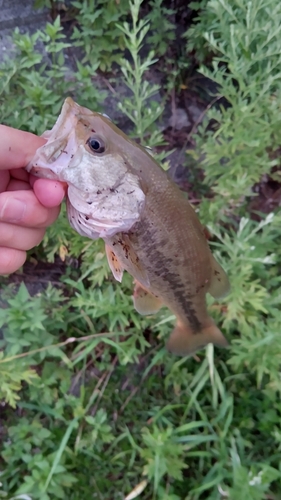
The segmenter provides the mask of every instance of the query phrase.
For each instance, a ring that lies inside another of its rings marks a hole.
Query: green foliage
[[[22,387],[22,383],[32,384],[33,379],[37,377],[36,371],[27,367],[26,369],[26,363],[19,361],[14,362],[7,358],[6,357],[3,363],[4,353],[0,351],[0,377],[1,383],[0,394],[0,398],[4,400],[13,408],[15,408],[17,401],[21,398],[18,394]]]
[[[127,86],[132,93],[132,97],[125,98],[123,102],[119,103],[119,107],[129,118],[133,122],[135,135],[141,140],[142,144],[149,147],[156,146],[163,143],[162,135],[155,127],[155,122],[163,112],[163,105],[158,104],[155,100],[151,100],[160,89],[159,85],[149,83],[145,78],[145,75],[148,70],[156,61],[154,57],[155,52],[151,50],[144,60],[141,60],[140,53],[143,46],[144,39],[149,31],[150,25],[148,20],[139,19],[139,11],[142,0],[135,0],[135,3],[130,3],[133,23],[131,29],[127,21],[123,26],[119,25],[119,29],[124,33],[125,39],[125,45],[129,52],[132,58],[132,62],[128,59],[123,58],[121,61],[121,70],[124,76],[124,80]]]
[[[34,8],[42,8],[46,7],[50,9],[50,8],[59,7],[59,4],[63,3],[59,0],[35,0],[34,3]]]
[[[150,480],[153,480],[154,491],[156,491],[163,476],[167,474],[172,478],[182,480],[182,469],[186,467],[186,465],[183,460],[184,448],[181,444],[174,442],[173,436],[173,429],[170,427],[162,431],[159,428],[155,427],[151,433],[148,428],[144,428],[142,432],[143,442],[145,446],[141,451],[141,456],[146,460],[147,464],[144,468],[144,474],[147,475]]]
[[[18,425],[9,427],[9,434],[10,442],[4,445],[3,458],[11,470],[18,469],[12,480],[14,483],[16,478],[19,479],[19,457],[22,457],[24,465],[21,469],[24,473],[23,482],[17,493],[18,495],[28,493],[32,494],[32,498],[43,498],[47,500],[50,498],[64,498],[64,488],[70,488],[76,481],[74,477],[66,471],[65,467],[61,464],[56,467],[54,472],[55,476],[49,486],[47,495],[45,492],[45,482],[49,471],[52,467],[55,449],[55,444],[53,440],[51,431],[43,427],[41,423],[35,419],[31,422],[26,419],[22,419]],[[44,449],[44,455],[39,451]]]
[[[168,49],[170,44],[175,40],[176,36],[176,28],[175,24],[170,21],[171,16],[176,13],[176,10],[167,8],[162,4],[164,4],[163,0],[152,0],[150,3],[151,10],[149,16],[149,21],[151,34],[149,35],[147,40],[151,45],[154,49],[157,55],[161,56],[165,55]]]
[[[218,96],[225,97],[231,106],[226,109],[211,109],[206,117],[216,122],[215,133],[206,130],[207,120],[200,130],[201,139],[198,143],[198,149],[204,156],[203,165],[207,181],[220,198],[222,204],[236,202],[251,194],[251,189],[254,183],[258,182],[263,174],[269,173],[274,166],[279,166],[280,162],[278,153],[280,121],[281,56],[279,49],[281,14],[281,4],[275,0],[258,0],[251,2],[236,0],[232,2],[225,0],[211,0],[207,4],[194,31],[189,35],[202,42],[206,41],[209,49],[216,54],[212,61],[212,69],[203,66],[200,71],[219,85]]]
[[[95,71],[98,67],[103,71],[111,68],[113,62],[119,62],[122,51],[124,48],[124,38],[117,26],[117,23],[123,20],[128,14],[129,0],[124,0],[117,2],[114,0],[81,0],[77,1],[73,1],[72,5],[78,9],[76,19],[79,23],[79,27],[75,27],[73,33],[72,38],[76,47],[83,47],[85,54],[82,63],[88,63]]]
[[[101,100],[106,94],[100,91],[92,84],[92,78],[95,70],[77,63],[77,70],[70,75],[69,67],[65,63],[64,49],[70,48],[70,43],[66,41],[66,36],[62,31],[59,16],[52,24],[48,22],[44,31],[37,31],[33,34],[23,34],[16,28],[13,35],[14,49],[14,57],[7,58],[0,66],[0,120],[8,125],[40,134],[47,129],[52,127],[54,123],[54,117],[58,116],[62,104],[62,100],[69,95],[75,95],[78,87],[80,96],[79,100],[80,104],[87,104],[90,100],[94,109],[99,109]]]
[[[101,500],[140,497],[145,500],[241,500],[278,500],[281,494],[280,361],[280,282],[281,252],[280,211],[253,218],[248,203],[253,184],[279,164],[276,150],[278,145],[280,60],[278,41],[280,29],[280,6],[277,0],[203,1],[192,8],[201,9],[197,23],[187,34],[192,37],[198,60],[205,61],[206,54],[215,53],[212,69],[203,67],[202,71],[218,83],[220,92],[232,106],[211,110],[206,117],[215,119],[215,131],[203,124],[196,139],[205,175],[205,185],[201,184],[195,167],[194,176],[199,193],[204,194],[199,210],[201,220],[210,228],[212,250],[229,275],[232,286],[230,295],[218,303],[209,297],[209,311],[230,341],[230,348],[222,352],[210,345],[195,359],[179,359],[165,352],[164,343],[174,324],[174,318],[164,308],[156,316],[140,317],[132,307],[132,279],[126,274],[121,285],[113,280],[107,264],[103,242],[83,239],[70,229],[63,208],[60,218],[48,231],[43,243],[32,254],[33,259],[57,263],[61,257],[62,276],[51,284],[27,282],[19,286],[3,278],[0,283],[1,298],[0,323],[0,393],[1,401],[0,498],[33,500],[97,498]],[[159,0],[149,3],[154,9],[143,20],[140,0],[132,2],[85,2],[76,3],[77,17],[75,41],[83,53],[71,74],[64,58],[64,51],[70,43],[57,19],[44,30],[31,35],[14,34],[15,56],[0,66],[1,121],[39,134],[52,125],[65,95],[77,95],[79,102],[97,110],[103,98],[92,79],[97,68],[110,68],[113,61],[120,64],[124,81],[132,94],[122,102],[121,108],[135,127],[131,133],[146,145],[155,146],[164,142],[156,122],[163,110],[158,87],[149,81],[149,70],[175,32],[169,24],[173,13]],[[152,50],[146,54],[142,50],[149,39]],[[209,198],[208,186],[214,189],[216,196]],[[39,42],[44,48],[44,57],[38,47]],[[161,35],[167,30],[167,41]]]

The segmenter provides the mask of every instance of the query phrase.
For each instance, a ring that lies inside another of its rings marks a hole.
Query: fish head
[[[116,127],[112,123],[108,117],[80,106],[68,97],[64,103],[61,113],[52,130],[42,134],[48,141],[37,150],[34,157],[26,168],[33,175],[43,178],[57,180],[68,184],[67,201],[67,208],[70,224],[81,234],[94,239],[100,237],[104,238],[112,236],[117,233],[128,231],[139,218],[145,202],[145,194],[142,188],[138,171],[138,167],[134,165],[136,160],[131,158],[130,151],[134,151],[132,142]]]

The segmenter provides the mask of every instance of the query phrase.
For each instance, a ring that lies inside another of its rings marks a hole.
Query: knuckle
[[[6,247],[10,247],[13,243],[15,239],[16,236],[15,231],[16,226],[13,226],[13,224],[0,223],[0,245]]]

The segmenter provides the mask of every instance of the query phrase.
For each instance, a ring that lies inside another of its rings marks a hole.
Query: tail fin
[[[191,355],[206,346],[207,344],[212,343],[220,347],[228,347],[228,342],[219,329],[214,323],[204,328],[199,333],[194,333],[187,324],[185,324],[178,322],[167,343],[167,348],[175,354],[183,356]]]

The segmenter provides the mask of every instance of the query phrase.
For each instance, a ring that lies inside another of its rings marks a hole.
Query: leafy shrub
[[[89,66],[77,63],[77,70],[71,73],[65,62],[64,50],[71,46],[66,40],[66,36],[62,31],[59,16],[52,24],[48,22],[44,31],[37,31],[32,35],[20,33],[19,29],[15,29],[13,38],[14,46],[14,57],[8,57],[0,67],[0,102],[1,106],[0,117],[1,121],[9,125],[40,134],[47,129],[53,126],[54,119],[60,111],[63,99],[70,95],[74,95],[79,90],[82,96],[79,100],[82,105],[91,101],[93,108],[99,110],[101,101],[105,96],[105,92],[98,90],[92,82],[92,78],[95,74]]]
[[[203,164],[207,182],[220,197],[223,204],[236,202],[252,193],[251,189],[254,183],[258,182],[263,174],[270,173],[272,168],[280,165],[278,150],[279,146],[281,65],[281,57],[279,49],[281,12],[281,4],[273,0],[262,0],[252,3],[241,1],[228,2],[223,0],[211,0],[206,5],[199,22],[189,36],[202,43],[204,40],[215,55],[212,61],[212,69],[203,66],[200,71],[219,85],[218,95],[225,98],[231,106],[227,108],[211,109],[206,117],[216,122],[215,133],[206,130],[207,123],[199,130],[202,141],[198,143],[198,149],[204,156]]]
[[[124,36],[117,26],[118,22],[122,22],[128,14],[129,0],[122,0],[122,2],[117,2],[114,0],[100,0],[96,1],[88,0],[72,1],[72,5],[78,9],[77,20],[80,26],[74,28],[72,39],[77,47],[83,47],[85,54],[82,63],[88,63],[92,68],[97,69],[98,67],[103,71],[111,68],[112,63],[120,61],[120,54],[124,48]]]

